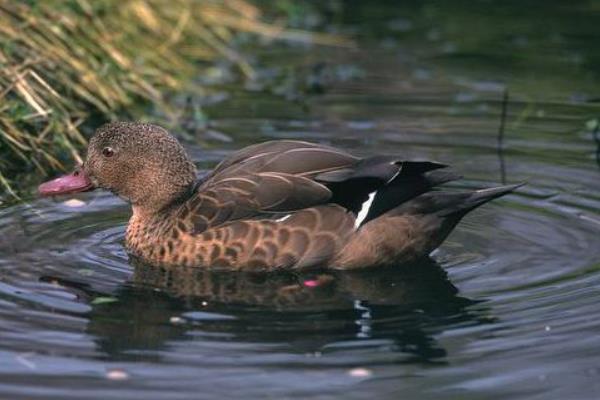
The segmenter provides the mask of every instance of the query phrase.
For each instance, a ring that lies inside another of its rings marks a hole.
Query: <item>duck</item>
[[[466,191],[444,190],[438,186],[462,178],[444,164],[427,160],[411,160],[392,155],[356,156],[344,150],[322,144],[293,140],[272,140],[248,146],[225,158],[211,171],[200,178],[195,165],[175,137],[159,125],[137,122],[110,122],[99,127],[90,139],[85,160],[72,173],[41,184],[37,190],[43,196],[54,196],[100,189],[108,190],[131,204],[132,214],[125,232],[125,246],[129,254],[151,265],[207,268],[215,270],[265,271],[323,268],[351,270],[406,264],[427,256],[439,247],[466,214],[491,200],[516,190],[521,184]]]

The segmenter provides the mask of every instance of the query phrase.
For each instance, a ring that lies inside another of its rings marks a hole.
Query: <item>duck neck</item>
[[[184,185],[176,187],[169,191],[163,191],[132,203],[132,208],[133,216],[136,220],[143,221],[149,221],[162,218],[171,209],[186,201],[193,193],[196,187],[196,181],[194,180]]]

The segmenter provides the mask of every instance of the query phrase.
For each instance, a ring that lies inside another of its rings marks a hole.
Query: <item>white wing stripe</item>
[[[369,194],[368,198],[363,204],[360,211],[357,216],[355,222],[355,228],[359,228],[362,223],[367,216],[374,199],[377,192],[375,191],[374,191]]]

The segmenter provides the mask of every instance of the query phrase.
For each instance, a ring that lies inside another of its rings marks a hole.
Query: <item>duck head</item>
[[[134,211],[145,212],[156,212],[190,190],[196,179],[196,168],[179,142],[164,129],[155,125],[131,122],[113,122],[101,126],[95,133],[89,142],[86,161],[72,173],[42,184],[39,188],[40,195],[49,196],[93,190],[99,188],[109,190],[132,204]]]

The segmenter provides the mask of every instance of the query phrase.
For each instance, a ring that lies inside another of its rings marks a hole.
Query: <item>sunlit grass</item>
[[[253,76],[252,67],[230,44],[235,34],[242,31],[269,37],[329,44],[341,44],[340,38],[286,29],[283,25],[264,23],[261,10],[245,0],[52,0],[41,2],[0,0],[0,188],[14,195],[10,185],[13,173],[34,168],[43,174],[62,168],[65,155],[77,160],[86,140],[79,127],[94,113],[105,119],[115,118],[115,113],[143,99],[164,107],[164,94],[180,89],[200,73],[202,67],[223,58],[233,61],[244,75]]]

